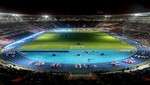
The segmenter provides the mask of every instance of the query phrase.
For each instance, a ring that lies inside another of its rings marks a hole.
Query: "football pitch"
[[[21,50],[64,50],[77,49],[81,50],[82,49],[88,50],[93,49],[99,50],[103,49],[118,50],[122,49],[129,50],[135,50],[136,48],[128,43],[127,43],[108,34],[104,32],[96,31],[89,32],[85,31],[87,32],[47,32],[44,34],[36,38],[30,42],[24,45],[19,48]]]

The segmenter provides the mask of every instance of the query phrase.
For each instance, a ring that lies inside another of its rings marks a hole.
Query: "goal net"
[[[70,49],[84,49],[84,46],[70,46]]]

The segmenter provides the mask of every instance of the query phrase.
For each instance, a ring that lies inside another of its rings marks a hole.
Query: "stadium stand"
[[[8,18],[4,16],[0,22],[0,47],[1,49],[5,46],[11,43],[43,30],[52,30],[55,28],[72,28],[72,30],[84,30],[97,29],[101,30],[106,31],[110,34],[116,36],[118,35],[136,41],[140,43],[138,47],[138,51],[135,55],[131,56],[136,59],[141,59],[150,57],[150,48],[146,48],[150,45],[150,21],[146,19],[145,21],[145,17],[138,17],[138,19],[130,19],[134,17],[134,16],[125,15],[123,16],[114,16],[110,17],[100,16],[57,16],[53,17],[49,20],[46,20],[40,17],[36,17],[32,16],[34,18],[27,17],[23,16],[20,22],[20,19],[15,19],[11,16],[12,17]],[[55,85],[92,85],[126,85],[130,84],[139,85],[143,84],[144,85],[148,85],[150,82],[150,66],[149,59],[144,63],[139,65],[140,66],[131,67],[119,70],[111,71],[106,71],[104,70],[100,71],[98,70],[90,73],[96,77],[96,79],[90,79],[86,80],[81,77],[82,78],[77,78],[74,80],[69,80],[68,78],[70,74],[70,72],[66,72],[40,71],[35,69],[31,69],[25,68],[21,66],[18,66],[7,61],[5,60],[11,60],[9,61],[16,59],[16,61],[19,60],[19,57],[14,58],[9,56],[10,57],[5,58],[0,55],[0,85],[46,85],[50,84]],[[13,50],[10,52],[13,53]],[[150,16],[146,16],[146,18],[148,17]],[[127,63],[131,63],[129,62],[127,61]]]

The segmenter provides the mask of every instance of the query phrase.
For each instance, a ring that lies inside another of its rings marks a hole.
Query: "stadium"
[[[1,50],[0,61],[0,73],[1,78],[0,81],[2,85],[14,84],[16,85],[37,84],[39,85],[49,83],[56,84],[73,84],[79,84],[75,80],[80,80],[80,83],[82,83],[87,80],[85,84],[97,84],[107,85],[122,84],[122,83],[126,84],[133,83],[139,85],[144,83],[148,85],[150,78],[149,74],[150,60],[150,24],[150,12],[144,13],[137,13],[118,15],[59,15],[30,15],[22,14],[4,13],[0,13],[0,46]],[[111,79],[114,79],[113,84]],[[111,75],[112,78],[108,79]],[[130,80],[130,82],[126,81]]]

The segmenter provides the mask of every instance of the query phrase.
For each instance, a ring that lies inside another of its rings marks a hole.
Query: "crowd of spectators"
[[[44,29],[41,28],[36,26],[37,25],[25,23],[19,22],[10,22],[8,23],[0,23],[0,48],[2,48],[4,46],[13,42],[21,39],[31,35],[40,31]]]
[[[49,71],[51,72],[45,72],[43,71],[39,72],[35,70],[24,70],[20,68],[16,69],[15,66],[16,65],[8,65],[6,64],[9,64],[2,61],[0,63],[0,76],[1,76],[0,80],[0,84],[3,85],[50,85],[48,84],[57,85],[65,84],[70,85],[92,85],[90,84],[99,85],[126,85],[130,84],[139,85],[143,84],[144,85],[148,85],[150,82],[150,67],[140,70],[141,69],[133,71],[125,72],[123,70],[119,72],[111,71],[113,72],[107,71],[94,71],[92,74],[96,76],[96,79],[92,80],[93,79],[85,80],[83,77],[71,80],[69,78],[70,73],[68,72],[55,72]],[[4,63],[5,65],[3,65]]]
[[[130,22],[126,22],[121,24],[120,24],[113,29],[109,30],[109,31],[117,34],[124,37],[134,40],[148,46],[150,46],[150,36],[149,38],[150,34],[150,24],[148,23],[142,23]]]
[[[150,67],[140,70],[133,71],[127,72],[122,72],[124,71],[120,72],[117,72],[109,73],[101,71],[97,71],[93,72],[97,75],[98,78],[97,78],[101,83],[103,85],[148,85],[150,82],[150,75],[149,70],[150,72]]]

